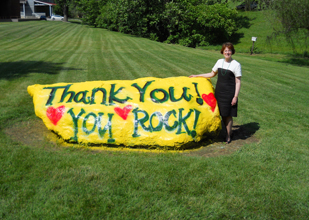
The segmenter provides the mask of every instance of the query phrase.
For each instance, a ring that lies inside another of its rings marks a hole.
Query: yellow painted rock
[[[76,83],[60,83],[48,85],[33,85],[28,87],[28,93],[32,96],[36,115],[42,119],[47,128],[53,131],[69,142],[96,144],[108,144],[132,146],[164,146],[178,148],[192,142],[199,142],[203,136],[216,133],[221,130],[221,122],[212,84],[209,79],[201,78],[175,77],[162,79],[150,77],[133,80],[95,81]]]

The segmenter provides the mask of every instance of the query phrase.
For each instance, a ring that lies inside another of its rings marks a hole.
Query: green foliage
[[[258,38],[254,45],[258,48],[263,57],[268,56],[267,54],[272,54],[272,60],[277,59],[288,59],[297,55],[298,59],[303,56],[304,52],[309,49],[306,49],[306,42],[307,34],[305,29],[300,30],[296,33],[293,34],[294,49],[289,42],[283,34],[278,35],[270,39],[266,36],[271,36],[273,31],[273,27],[269,19],[272,12],[271,10],[263,10],[259,11],[258,10],[254,11],[238,11],[239,16],[243,16],[244,19],[238,21],[242,22],[245,21],[242,28],[237,31],[235,35],[234,33],[229,40],[236,45],[236,53],[243,53],[250,54],[249,48],[253,47],[251,39],[254,36]],[[211,45],[206,47],[201,47],[210,50],[220,50],[222,45]],[[304,61],[301,65],[308,65],[308,61]],[[308,38],[307,41],[308,44]]]
[[[271,5],[271,6],[275,13],[274,14],[275,18],[277,18],[280,22],[285,31],[296,31],[301,28],[309,30],[309,1],[305,0],[282,0],[280,1],[273,1]]]
[[[226,41],[227,39],[241,27],[241,25],[238,21],[238,13],[234,10],[230,10],[226,5],[218,4],[213,5],[201,5],[197,7],[198,14],[197,21],[198,25],[200,26],[199,30],[202,30],[203,35],[208,37],[207,41],[211,43],[218,43]]]
[[[228,8],[227,4],[220,4],[221,1],[209,0],[178,0],[174,1],[170,0],[163,1],[159,0],[145,0],[77,0],[76,3],[84,15],[83,19],[91,25],[125,33],[145,37],[162,42],[173,43],[178,43],[186,46],[193,47],[200,45],[205,45],[227,41],[229,37],[239,29],[241,25],[237,20],[239,17],[236,11]]]
[[[283,34],[290,43],[294,49],[295,47],[295,42],[299,39],[296,39],[298,33],[304,34],[305,38],[304,42],[306,43],[303,46],[307,48],[308,46],[307,40],[309,35],[309,0],[281,0],[279,1],[271,1],[267,3],[272,12],[269,17],[270,22],[271,21],[274,31],[272,37],[276,37]]]
[[[105,1],[91,0],[80,0],[75,2],[77,10],[81,12],[82,15],[81,16],[83,21],[95,27],[97,26],[97,21],[96,23],[97,17],[97,16],[99,13],[99,6],[105,4]]]
[[[68,12],[67,16],[71,18],[75,18],[79,16],[74,1],[67,1],[68,7]],[[57,3],[53,8],[53,13],[56,14],[60,15],[64,15],[64,6],[63,2],[57,2]]]
[[[75,0],[55,0],[56,5],[57,3],[56,9],[58,13],[59,11],[59,14],[63,14],[64,18],[63,20],[66,21],[68,21],[69,11],[69,6],[74,4],[73,1]],[[60,13],[61,11],[62,8],[62,13]]]
[[[251,52],[253,52],[253,54],[259,54],[263,52],[259,49],[259,47],[258,46],[254,46],[252,51],[252,46],[251,46],[248,51],[251,55]]]
[[[58,4],[56,4],[53,8],[53,12],[54,14],[63,15],[63,10],[62,5]]]

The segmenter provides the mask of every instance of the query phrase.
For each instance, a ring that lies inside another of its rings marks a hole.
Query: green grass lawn
[[[27,92],[27,86],[35,84],[50,84],[60,82],[79,82],[96,80],[131,79],[149,76],[161,77],[186,76],[210,71],[217,59],[222,57],[220,52],[188,48],[177,45],[170,45],[74,23],[52,22],[39,21],[35,22],[0,23],[0,201],[0,218],[5,219],[213,219],[307,219],[309,215],[309,145],[307,140],[309,119],[309,104],[308,99],[309,89],[308,68],[287,63],[267,60],[245,54],[235,54],[234,58],[242,64],[243,75],[241,92],[239,98],[239,117],[234,119],[237,125],[258,124],[254,136],[260,141],[242,145],[239,150],[229,155],[209,158],[176,153],[100,152],[77,148],[62,148],[46,140],[39,146],[18,142],[7,135],[7,131],[17,125],[30,123],[36,120],[32,99]],[[222,144],[226,149],[230,146]]]

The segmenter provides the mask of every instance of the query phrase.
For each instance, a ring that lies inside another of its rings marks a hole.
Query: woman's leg
[[[233,118],[230,116],[226,116],[228,117],[223,117],[223,121],[226,128],[226,142],[229,142],[227,143],[231,142],[232,127],[233,123]]]

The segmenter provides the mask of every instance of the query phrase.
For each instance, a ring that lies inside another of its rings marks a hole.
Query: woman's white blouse
[[[237,77],[242,77],[241,64],[235,60],[232,59],[231,63],[225,62],[225,59],[219,59],[216,63],[212,69],[213,71],[217,73],[218,72],[218,68],[227,69],[233,72],[236,78]]]

